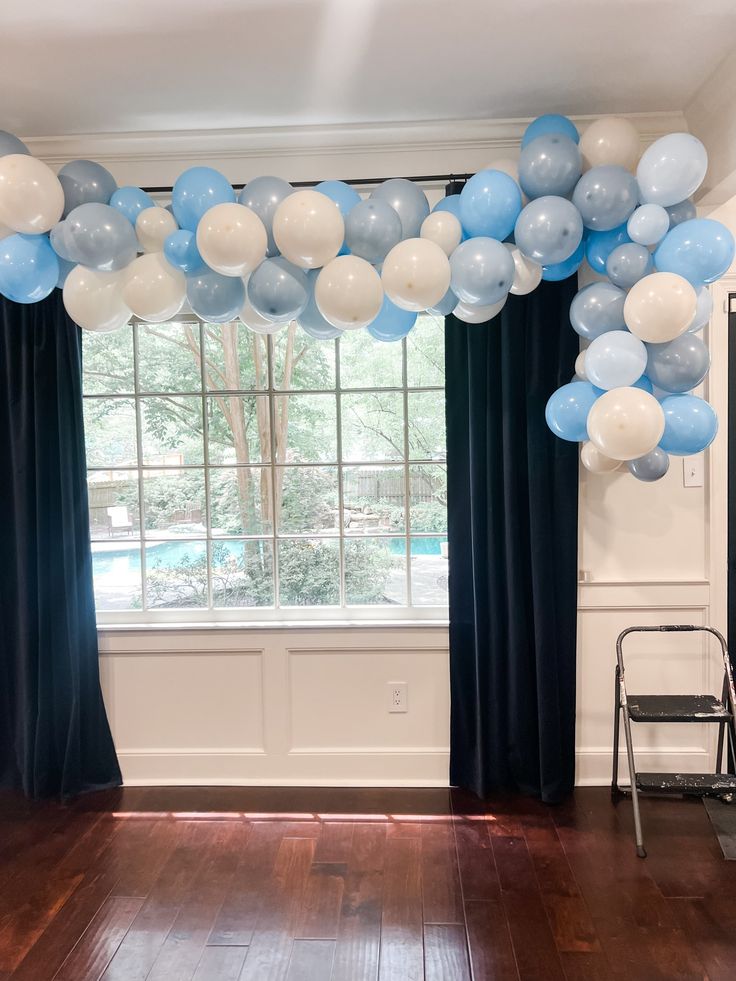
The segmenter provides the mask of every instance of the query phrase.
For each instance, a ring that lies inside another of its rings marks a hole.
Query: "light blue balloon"
[[[323,194],[330,198],[338,207],[343,217],[345,217],[353,207],[361,201],[361,198],[355,189],[345,182],[337,180],[328,180],[320,183],[315,186],[314,190]]]
[[[537,118],[528,126],[523,135],[521,143],[522,150],[528,143],[539,136],[552,133],[565,135],[578,144],[580,136],[575,126],[568,117],[557,114],[546,114]]]
[[[207,210],[218,204],[235,202],[236,198],[234,190],[224,176],[214,168],[200,166],[187,169],[175,181],[172,191],[172,210],[180,228],[195,231],[200,220]]]
[[[585,227],[597,231],[608,231],[625,223],[638,205],[638,187],[634,176],[623,167],[616,165],[602,165],[590,169],[579,179],[572,196],[572,202],[579,210]]]
[[[279,204],[288,196],[294,192],[294,188],[286,181],[279,177],[267,176],[259,176],[248,182],[240,192],[238,199],[239,203],[251,209],[261,220],[266,230],[268,241],[266,254],[270,257],[278,255],[279,251],[274,239],[272,230],[274,214]]]
[[[647,344],[648,356],[646,372],[653,384],[663,391],[675,394],[687,393],[701,382],[708,372],[710,365],[710,357],[707,347],[697,335],[687,332],[668,342],[659,344]]]
[[[651,254],[645,246],[634,243],[625,243],[612,250],[606,262],[606,271],[611,281],[616,285],[625,290],[629,290],[637,282],[653,270]]]
[[[635,243],[646,246],[658,244],[670,229],[670,218],[667,211],[660,205],[654,204],[644,204],[635,209],[627,223],[627,231],[630,238]]]
[[[314,294],[315,282],[322,269],[311,269],[306,272],[309,294],[306,306],[298,317],[298,322],[308,335],[320,340],[329,340],[341,336],[343,331],[329,323],[322,315],[317,306]]]
[[[46,235],[11,234],[0,241],[0,294],[12,301],[23,304],[35,303],[47,297],[56,286],[59,276],[59,263]]]
[[[689,133],[671,133],[655,141],[641,156],[636,173],[641,203],[655,203],[666,207],[674,205],[691,196],[704,180],[708,163],[707,153],[701,141]]]
[[[28,147],[16,136],[4,130],[0,130],[0,157],[11,154],[16,154],[31,155]]]
[[[589,232],[586,241],[586,259],[593,270],[600,274],[605,274],[608,257],[615,248],[630,241],[626,225],[622,225],[617,228],[603,232]]]
[[[245,287],[242,279],[238,277],[225,276],[208,269],[187,277],[187,299],[194,313],[206,322],[221,323],[232,321],[239,315],[245,300]]]
[[[510,235],[522,209],[522,197],[518,184],[507,174],[497,170],[489,169],[475,174],[467,181],[460,194],[459,211],[462,226],[469,236],[489,237],[502,241]]]
[[[417,318],[417,313],[398,308],[388,297],[384,296],[382,307],[377,317],[367,327],[368,333],[376,340],[387,342],[399,341],[406,336],[414,326]]]
[[[611,331],[600,335],[592,341],[585,354],[585,373],[588,380],[596,387],[606,390],[633,385],[643,374],[647,365],[647,349],[642,341],[627,331]]]
[[[573,191],[582,174],[582,160],[580,151],[576,143],[566,135],[558,133],[552,133],[539,136],[532,140],[522,149],[519,162],[519,182],[522,190],[531,199],[547,195],[569,196]]]
[[[391,205],[379,198],[360,201],[353,207],[345,219],[345,243],[353,254],[373,264],[381,263],[390,250],[402,240],[402,226],[400,217]]]
[[[577,333],[586,340],[592,340],[609,331],[626,331],[626,327],[623,314],[626,292],[606,281],[590,283],[577,293],[571,304],[570,313],[571,324]]]
[[[560,281],[568,278],[577,272],[585,257],[585,238],[583,238],[574,253],[566,260],[559,263],[543,266],[542,275],[542,279],[546,281]]]
[[[567,383],[553,393],[546,404],[545,417],[548,426],[555,435],[570,442],[580,442],[588,439],[587,422],[588,415],[598,395],[593,385],[586,381]]]
[[[689,198],[671,206],[665,207],[669,220],[669,227],[673,228],[685,221],[693,219],[697,216],[697,211],[694,203]]]
[[[309,282],[304,271],[282,257],[266,258],[249,277],[247,289],[248,298],[254,310],[266,319],[276,322],[284,322],[299,318],[300,314],[305,310],[309,297]]]
[[[659,446],[671,455],[685,456],[701,452],[708,447],[715,437],[718,429],[718,421],[714,410],[704,399],[688,394],[670,395],[662,400],[661,404],[665,417],[665,430]]]
[[[461,222],[460,211],[460,193],[447,195],[439,200],[432,208],[432,212],[445,211],[455,215]]]
[[[429,204],[425,193],[420,187],[411,181],[401,178],[395,178],[386,181],[376,187],[370,195],[370,199],[386,201],[398,214],[401,221],[403,239],[418,237],[423,222],[429,213]]]
[[[635,382],[630,386],[644,391],[649,394],[653,394],[653,385],[650,379],[644,374]]]
[[[709,321],[713,311],[713,298],[707,286],[702,286],[697,292],[697,299],[696,312],[691,323],[688,327],[688,331],[694,333],[703,329]]]
[[[128,265],[137,255],[138,243],[134,228],[121,213],[107,204],[87,203],[75,208],[63,222],[65,251],[60,253],[62,257],[99,271],[117,271]],[[55,236],[51,241],[56,249],[57,241]],[[56,227],[52,232],[56,235]]]
[[[164,256],[173,267],[189,275],[205,269],[206,265],[199,252],[196,242],[196,233],[183,229],[179,229],[166,238],[163,250]]]
[[[77,264],[57,256],[57,260],[59,265],[59,273],[56,284],[56,288],[63,289],[64,285],[69,274],[76,265]]]
[[[434,306],[427,310],[428,313],[440,316],[447,316],[451,314],[459,302],[457,297],[451,289],[448,289],[444,297]]]
[[[461,301],[475,305],[490,305],[502,299],[509,291],[514,279],[515,267],[510,251],[500,242],[495,239],[486,237],[474,237],[459,245],[453,252],[450,258],[451,280],[451,289]]]
[[[132,186],[124,186],[115,191],[109,201],[110,206],[116,209],[134,225],[140,212],[156,205],[154,200],[140,188]]]
[[[552,265],[563,262],[571,257],[577,249],[583,237],[583,226],[580,214],[577,209],[570,201],[558,196],[545,196],[528,203],[520,213],[515,225],[514,232],[515,242],[523,254],[542,265]]]
[[[58,178],[63,188],[65,203],[62,217],[66,218],[74,209],[84,204],[93,203],[107,205],[117,188],[117,184],[111,173],[101,165],[91,160],[79,159],[65,164],[58,173]]]
[[[654,253],[654,262],[657,270],[675,273],[685,278],[696,288],[715,281],[727,271],[733,262],[736,246],[733,235],[721,222],[705,218],[686,220],[669,231]]]
[[[629,471],[634,477],[643,482],[653,482],[663,478],[668,471],[670,463],[668,454],[658,446],[649,453],[641,457],[628,461],[627,466]]]

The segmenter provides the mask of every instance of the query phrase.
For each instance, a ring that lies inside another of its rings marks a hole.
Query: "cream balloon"
[[[462,227],[460,222],[454,214],[446,211],[431,212],[421,225],[420,237],[436,243],[449,256],[461,242],[462,236]]]
[[[135,316],[150,323],[162,323],[174,317],[182,308],[186,295],[186,276],[169,263],[161,252],[153,252],[138,257],[125,269],[122,290],[123,301]]]
[[[101,272],[77,265],[68,274],[63,289],[63,303],[70,318],[83,329],[100,332],[111,332],[123,326],[130,320],[131,312],[123,300],[122,289],[127,270],[116,272]]]
[[[254,310],[247,299],[239,315],[239,318],[247,328],[256,333],[264,335],[274,334],[283,329],[290,321],[275,322],[263,317]]]
[[[166,239],[178,229],[178,225],[173,215],[165,208],[154,206],[141,211],[136,218],[135,229],[141,249],[146,253],[162,252]]]
[[[0,223],[16,232],[28,234],[41,234],[49,231],[61,218],[64,206],[64,194],[62,186],[54,172],[43,162],[27,154],[8,154],[0,158]]]
[[[318,310],[331,325],[343,330],[353,330],[367,326],[377,317],[382,307],[384,296],[381,279],[373,266],[364,259],[351,255],[344,255],[334,259],[324,267],[316,278],[314,295]]]
[[[494,304],[479,306],[475,306],[461,302],[457,304],[453,311],[453,316],[464,323],[471,324],[478,324],[485,323],[494,318],[503,308],[506,303],[508,294]]]
[[[641,151],[639,131],[628,119],[614,116],[606,116],[598,119],[591,123],[581,136],[580,143],[584,171],[596,166],[605,165],[619,165],[630,171],[635,171]]]
[[[584,467],[589,471],[593,473],[600,473],[613,472],[617,470],[623,465],[623,461],[611,459],[600,452],[591,441],[583,443],[581,450],[581,461]]]
[[[512,243],[504,243],[513,258],[515,267],[514,279],[509,292],[519,295],[525,295],[530,293],[540,284],[542,277],[542,266],[527,257]]]
[[[228,276],[246,276],[264,260],[268,243],[267,233],[262,221],[251,209],[236,203],[222,203],[211,208],[204,214],[197,227],[196,237],[197,247],[205,263],[216,272]]]
[[[577,356],[574,367],[575,374],[582,379],[587,379],[585,368],[585,359],[586,351],[582,350]]]
[[[447,256],[437,244],[424,238],[405,239],[392,248],[384,260],[381,275],[384,289],[389,298],[402,309],[419,312],[436,305],[445,295],[450,285],[450,264]]]
[[[681,276],[668,272],[655,272],[637,281],[627,295],[623,310],[624,320],[629,330],[643,341],[651,343],[663,343],[674,339],[686,331],[696,315],[697,295],[692,285]]]
[[[344,222],[340,211],[332,200],[324,194],[313,190],[300,190],[288,195],[277,207],[273,220],[273,236],[279,250],[285,258],[301,268],[319,268],[334,259],[342,247],[345,233]]]
[[[650,452],[658,445],[664,432],[665,418],[661,405],[654,396],[640,389],[628,387],[609,390],[596,399],[588,414],[587,431],[591,441],[599,452],[610,459],[622,461],[634,459]]]

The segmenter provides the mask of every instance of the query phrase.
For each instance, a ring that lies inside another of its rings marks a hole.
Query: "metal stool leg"
[[[612,779],[611,792],[612,798],[615,802],[623,796],[618,784],[618,763],[620,732],[620,716],[621,712],[620,689],[620,669],[617,664],[615,671],[615,698],[613,728]]]
[[[630,720],[626,706],[622,706],[624,714],[624,728],[630,777],[630,787],[632,798],[635,832],[636,850],[638,856],[642,858],[647,857],[643,842],[638,793],[636,785],[636,773]]]

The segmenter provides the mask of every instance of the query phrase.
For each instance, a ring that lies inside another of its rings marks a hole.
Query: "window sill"
[[[349,629],[377,630],[398,629],[436,629],[447,630],[450,622],[446,619],[366,620],[310,620],[274,621],[187,621],[97,623],[97,633],[174,632],[251,631],[286,631],[323,630],[337,631]]]

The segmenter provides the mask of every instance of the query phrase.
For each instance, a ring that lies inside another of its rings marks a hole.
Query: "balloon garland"
[[[39,302],[59,287],[69,316],[86,331],[113,331],[135,316],[151,324],[174,319],[186,301],[201,319],[217,323],[240,319],[252,332],[275,333],[294,319],[312,337],[329,340],[348,330],[366,328],[375,339],[390,342],[405,338],[424,309],[472,324],[488,322],[501,310],[510,294],[529,294],[542,280],[557,281],[576,274],[585,261],[593,279],[575,295],[569,315],[573,327],[587,345],[576,361],[574,379],[551,395],[545,411],[549,428],[562,439],[582,443],[581,461],[588,470],[603,474],[625,466],[639,481],[655,481],[666,475],[670,456],[702,452],[715,437],[718,421],[709,403],[691,393],[709,370],[709,354],[698,333],[709,320],[713,304],[707,286],[725,273],[734,259],[734,237],[720,222],[698,218],[691,197],[705,178],[708,157],[701,142],[686,132],[658,138],[641,156],[639,134],[629,120],[601,117],[580,134],[567,116],[545,115],[532,122],[523,135],[519,163],[502,162],[471,177],[460,192],[444,198],[431,212],[424,190],[406,179],[387,179],[364,200],[347,183],[331,180],[301,191],[277,177],[255,177],[237,194],[223,175],[209,167],[188,168],[175,182],[169,208],[161,207],[140,187],[119,187],[107,169],[90,160],[72,160],[56,174],[15,137],[0,130],[0,294],[19,303]]]

